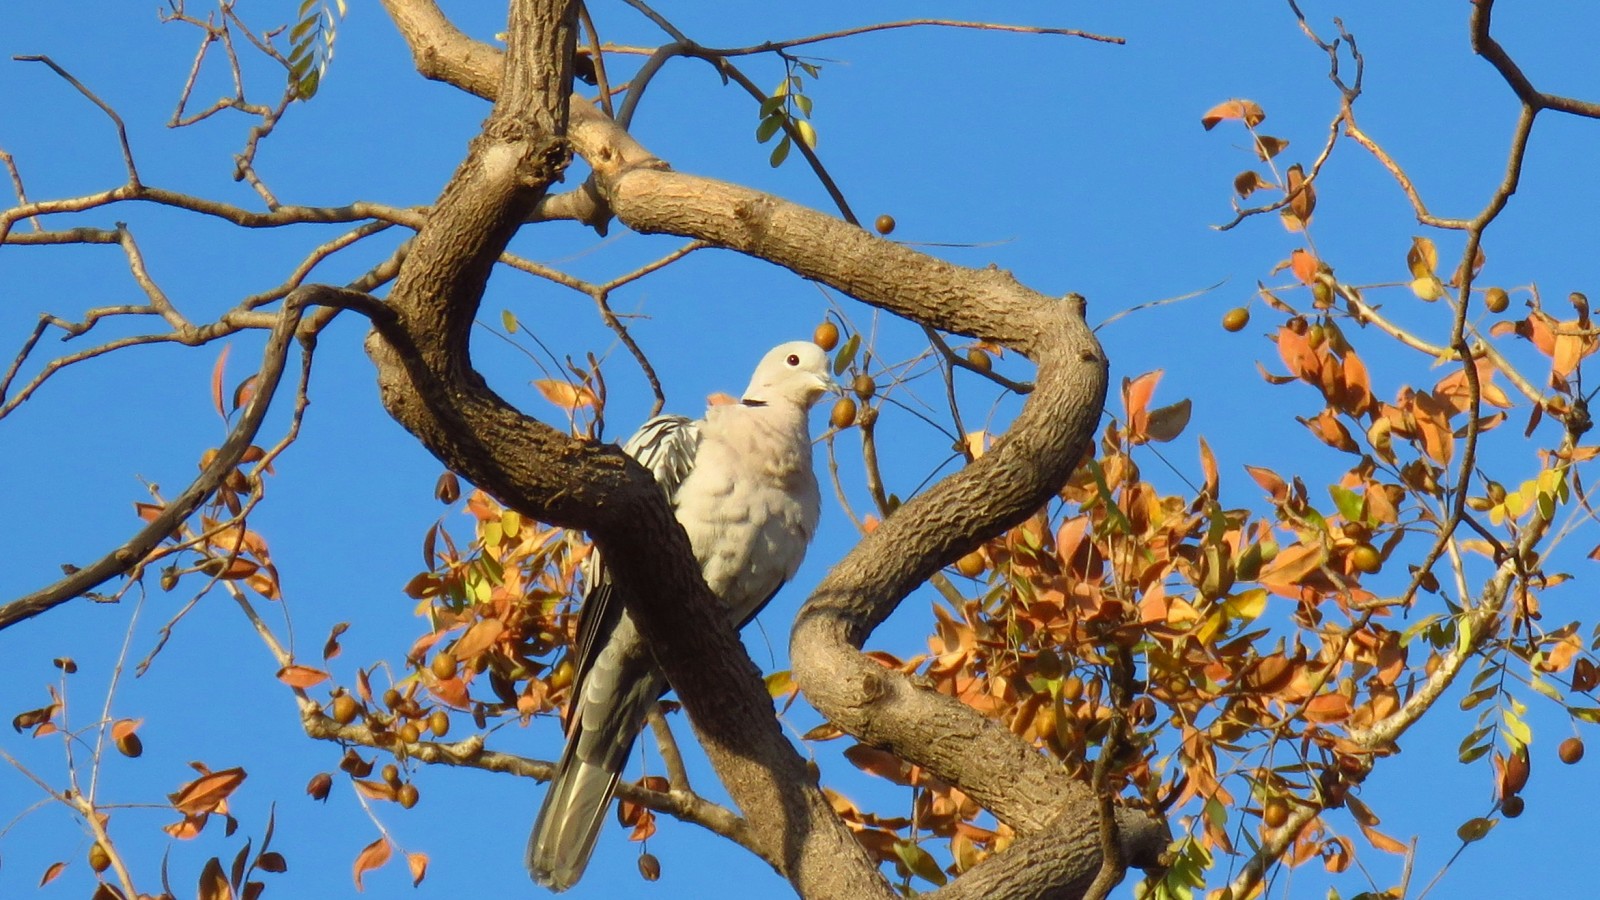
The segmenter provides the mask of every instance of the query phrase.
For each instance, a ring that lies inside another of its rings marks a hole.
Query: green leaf
[[[1482,839],[1490,832],[1497,823],[1496,820],[1480,817],[1475,817],[1462,824],[1457,830],[1457,836],[1464,843],[1471,843]]]
[[[816,80],[820,75],[820,67],[810,63],[802,62],[798,62],[797,65],[811,77]]]
[[[519,326],[518,321],[514,313],[508,309],[503,309],[501,315],[503,327],[508,334],[513,334],[517,332]]]
[[[919,846],[905,841],[895,843],[895,853],[910,871],[925,880],[941,886],[945,885],[949,879],[930,854]]]
[[[1462,710],[1469,710],[1474,708],[1479,705],[1484,701],[1494,696],[1498,691],[1496,687],[1488,687],[1470,693],[1460,701],[1460,706]]]
[[[759,143],[765,143],[776,133],[780,130],[785,117],[780,113],[774,115],[770,115],[760,121],[755,133]]]
[[[786,134],[772,152],[769,159],[770,165],[775,168],[781,165],[787,157],[791,147],[791,140]]]
[[[1568,712],[1572,717],[1584,722],[1595,724],[1600,724],[1600,708],[1568,707]]]
[[[832,369],[835,376],[839,376],[853,364],[855,356],[860,346],[860,334],[852,334],[847,340],[836,356]]]
[[[290,30],[289,39],[292,44],[297,44],[306,36],[308,32],[316,26],[319,18],[318,16],[313,16],[300,21]]]
[[[758,113],[760,117],[765,118],[782,111],[785,106],[785,98],[782,96],[767,97],[761,102]]]
[[[1329,486],[1329,492],[1338,510],[1345,520],[1351,522],[1363,522],[1363,498],[1359,495],[1352,491],[1337,485]]]
[[[809,96],[801,94],[795,94],[792,97],[796,107],[807,117],[811,115],[813,108],[813,101]]]

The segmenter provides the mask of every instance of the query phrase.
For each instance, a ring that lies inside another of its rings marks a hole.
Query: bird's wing
[[[665,492],[670,505],[674,501],[679,487],[693,467],[700,440],[700,423],[682,416],[664,415],[649,419],[621,448],[649,471]],[[574,662],[573,698],[578,697],[582,680],[591,668],[606,638],[613,632],[625,606],[615,594],[600,551],[595,549],[585,561],[586,594],[580,614]]]
[[[624,609],[626,605],[614,588],[598,551],[586,561],[587,592],[580,616],[565,748],[529,840],[526,863],[535,880],[555,890],[563,890],[578,881],[587,863],[622,770],[648,710],[667,686]],[[683,417],[663,416],[649,420],[622,448],[650,471],[671,501],[693,465],[699,444],[699,424]]]

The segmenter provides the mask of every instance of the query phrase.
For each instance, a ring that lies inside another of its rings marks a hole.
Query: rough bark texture
[[[1032,513],[1057,491],[1088,446],[1107,389],[1106,361],[1083,319],[1081,304],[1039,295],[1001,271],[958,267],[868,234],[836,218],[742,187],[673,172],[582,98],[570,99],[573,0],[513,0],[508,54],[504,57],[456,32],[429,0],[384,0],[424,73],[495,101],[494,111],[416,238],[389,298],[396,321],[377,328],[368,343],[388,411],[448,466],[526,516],[588,531],[611,559],[616,579],[653,587],[623,592],[640,601],[631,611],[681,698],[721,778],[748,820],[753,842],[804,897],[889,897],[892,891],[825,801],[776,723],[758,673],[699,576],[685,538],[646,472],[614,449],[575,440],[522,415],[489,390],[471,367],[467,337],[493,261],[561,175],[571,144],[593,168],[594,195],[630,229],[692,237],[773,262],[886,310],[939,329],[997,341],[1037,362],[1037,386],[1010,430],[985,456],[900,508],[832,570],[798,616],[791,642],[795,676],[812,704],[848,732],[920,765],[966,792],[1028,837],[938,893],[953,896],[1016,897],[1079,896],[1100,868],[1098,803],[1092,792],[1017,737],[953,699],[922,690],[859,654],[861,643],[906,595],[937,569]],[[1151,865],[1165,842],[1161,828],[1145,816],[1120,817],[1121,858],[1132,865]]]

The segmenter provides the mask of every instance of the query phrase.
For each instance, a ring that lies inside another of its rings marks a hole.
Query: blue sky
[[[1161,400],[1194,399],[1191,432],[1163,452],[1180,473],[1196,476],[1195,434],[1206,435],[1238,506],[1259,500],[1239,466],[1248,462],[1325,478],[1343,467],[1291,421],[1318,409],[1308,392],[1265,386],[1255,365],[1277,359],[1257,324],[1234,336],[1216,326],[1297,243],[1271,216],[1224,234],[1232,175],[1254,163],[1238,127],[1199,128],[1200,113],[1227,97],[1251,97],[1269,113],[1262,131],[1292,140],[1283,162],[1309,161],[1338,107],[1322,55],[1302,37],[1286,5],[1019,2],[1005,5],[1005,22],[1084,28],[1129,39],[1125,47],[1068,38],[924,29],[863,36],[812,48],[823,77],[809,84],[822,155],[860,216],[895,215],[897,237],[964,265],[999,264],[1042,292],[1086,294],[1093,322],[1146,302],[1220,286],[1198,297],[1121,318],[1100,331],[1118,378],[1165,368]],[[336,676],[377,658],[396,660],[423,626],[399,588],[416,570],[421,533],[441,514],[460,532],[469,521],[431,499],[438,466],[381,411],[356,320],[342,320],[321,339],[304,437],[283,459],[253,526],[270,540],[301,646],[317,647],[334,621],[354,621]],[[208,377],[218,349],[140,348],[66,371],[0,426],[0,476],[10,512],[0,527],[0,600],[27,593],[126,538],[147,480],[175,493],[224,431],[209,403]],[[144,717],[145,758],[107,760],[104,797],[154,804],[189,777],[188,759],[251,771],[234,809],[244,830],[260,835],[272,797],[290,873],[269,878],[269,894],[350,895],[349,860],[377,834],[345,786],[323,807],[299,793],[312,774],[335,767],[336,748],[305,741],[272,660],[220,593],[190,612],[148,674],[117,691],[113,714]],[[15,4],[0,17],[0,136],[34,200],[77,195],[120,184],[123,168],[108,120],[45,67],[9,57],[48,53],[125,118],[143,181],[256,208],[259,199],[230,176],[248,121],[226,115],[190,129],[164,128],[197,44],[193,30],[157,22],[149,4]],[[432,201],[488,110],[483,102],[415,76],[401,40],[375,4],[352,4],[320,96],[292,109],[258,157],[263,176],[285,202],[337,205],[359,197],[402,206]],[[1302,4],[1325,37],[1336,14],[1358,38],[1368,63],[1360,121],[1412,173],[1437,213],[1471,215],[1499,178],[1515,105],[1507,88],[1466,46],[1466,5]],[[613,297],[663,376],[671,409],[694,414],[710,391],[737,391],[767,346],[809,334],[829,302],[791,274],[723,252],[701,252]],[[400,843],[433,856],[429,879],[413,892],[398,864],[368,877],[368,895],[418,897],[537,892],[521,872],[521,851],[542,787],[437,766],[418,775],[423,801],[414,811],[379,810]],[[1519,193],[1486,242],[1491,283],[1539,286],[1548,299],[1591,288],[1600,185],[1586,173],[1600,135],[1592,122],[1542,116]],[[1463,855],[1432,896],[1513,896],[1535,876],[1544,893],[1573,893],[1589,883],[1580,842],[1592,829],[1592,775],[1554,762],[1568,725],[1539,713],[1527,813]],[[774,171],[754,137],[755,105],[700,62],[676,61],[656,80],[634,124],[639,139],[678,169],[749,184],[826,210],[829,200],[797,159]],[[272,285],[333,228],[253,233],[141,205],[99,211],[56,224],[129,224],[163,288],[198,321]],[[1363,788],[1391,836],[1421,835],[1413,892],[1456,851],[1455,826],[1491,807],[1489,773],[1454,761],[1471,720],[1445,709]],[[1313,237],[1346,282],[1399,282],[1415,222],[1393,182],[1355,144],[1341,142],[1321,183]],[[135,610],[76,602],[0,635],[10,675],[0,693],[6,715],[44,704],[56,656],[73,656],[83,670],[69,681],[72,722],[92,721]],[[138,298],[117,248],[6,248],[0,251],[0,356],[7,362],[43,310],[67,315]],[[764,865],[690,827],[665,822],[649,848],[664,861],[662,882],[641,886],[631,846],[612,828],[575,897],[784,893]],[[730,10],[706,4],[663,5],[662,12],[706,46],[733,46],[912,16],[990,17],[984,3],[815,3]],[[1600,99],[1590,42],[1600,14],[1568,4],[1500,10],[1496,34],[1543,89]],[[71,858],[75,866],[40,896],[87,890],[86,837],[62,811],[29,813],[0,835],[0,896],[30,895],[49,861]],[[560,355],[613,347],[587,299],[507,270],[491,282],[484,318],[509,309]],[[678,245],[675,240],[557,225],[526,230],[515,251],[588,278],[625,271]],[[781,669],[786,621],[853,534],[832,500],[805,569],[748,634],[758,664]],[[527,385],[541,374],[524,354],[480,332],[475,361],[504,396],[553,421],[557,415]],[[113,821],[147,890],[154,888],[166,812],[129,810]],[[608,360],[611,437],[620,439],[648,410],[648,389],[621,351]],[[904,445],[892,449],[889,489],[909,493],[940,462],[931,433],[906,420]],[[928,602],[913,596],[873,643],[907,656],[924,648]],[[205,857],[237,851],[214,827],[173,854],[173,885],[183,895]],[[186,594],[150,594],[133,629],[131,659],[142,658]],[[0,746],[49,780],[61,777],[61,743],[4,733]],[[620,44],[656,44],[661,36],[625,6],[595,6],[603,36]],[[1546,598],[1551,622],[1584,615],[1582,554],[1596,541],[1581,534],[1567,543],[1578,583]],[[547,758],[559,751],[555,727],[496,731],[490,746]],[[37,791],[12,768],[0,766],[0,829],[35,802]],[[1365,357],[1378,375],[1430,382],[1427,367],[1372,342]],[[390,251],[399,238],[387,236],[318,272],[324,281],[346,280]],[[1515,480],[1531,476],[1531,452],[1506,429],[1489,448]],[[499,4],[456,3],[450,14],[480,37],[498,31]],[[1391,308],[1412,325],[1440,334],[1444,320],[1399,291]],[[1274,896],[1323,897],[1329,879],[1308,866]],[[229,372],[241,378],[259,359],[260,336],[233,340]],[[914,329],[885,324],[884,355],[916,353]],[[255,24],[288,19],[298,4],[278,1],[241,10]],[[1381,889],[1397,881],[1398,859],[1364,853]],[[760,85],[777,84],[782,65],[757,57],[742,64]],[[227,90],[222,68],[202,73],[201,103]],[[886,796],[865,780],[842,773],[851,796]],[[257,100],[275,96],[274,74],[252,71]],[[981,418],[992,396],[972,384],[967,412]],[[834,296],[858,325],[872,321],[864,307]],[[1461,241],[1436,233],[1442,259],[1453,259]],[[1365,883],[1349,876],[1336,882],[1347,897]]]

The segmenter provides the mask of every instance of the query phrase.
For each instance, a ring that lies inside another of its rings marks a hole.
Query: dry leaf
[[[214,811],[247,777],[245,770],[236,767],[215,772],[209,772],[168,796],[174,807],[188,816],[195,816]]]
[[[385,837],[381,837],[362,850],[354,861],[353,870],[353,876],[358,891],[364,890],[362,879],[365,873],[381,867],[388,862],[391,856],[392,850],[389,840]]]
[[[1265,114],[1261,107],[1253,101],[1242,99],[1233,99],[1216,105],[1203,115],[1201,121],[1204,128],[1210,130],[1221,121],[1239,119],[1252,128],[1264,120]]]
[[[280,681],[292,687],[304,690],[314,686],[329,678],[329,674],[323,671],[300,665],[289,665],[279,670],[276,676]]]
[[[565,381],[550,379],[539,379],[532,383],[545,399],[557,406],[569,412],[593,406],[597,400],[590,388]]]

